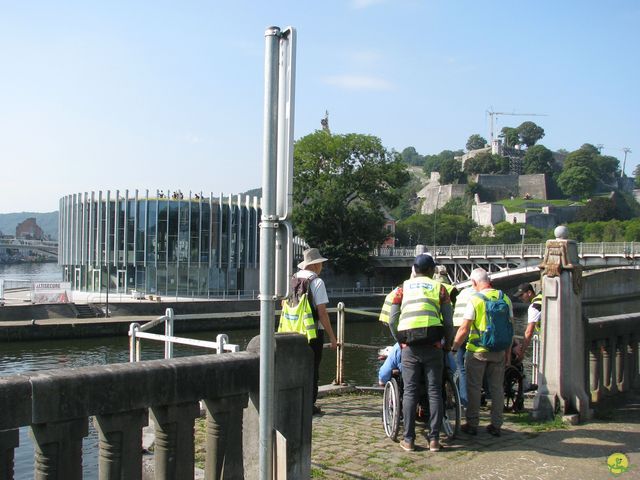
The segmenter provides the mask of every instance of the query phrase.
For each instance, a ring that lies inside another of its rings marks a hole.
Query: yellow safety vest
[[[312,307],[309,298],[310,283],[315,277],[308,278],[307,291],[301,295],[296,306],[290,306],[288,299],[282,300],[282,310],[279,323],[278,332],[289,332],[298,333],[306,336],[308,341],[317,338],[316,324],[314,320]]]
[[[390,314],[391,308],[393,304],[393,300],[397,294],[398,287],[396,287],[386,296],[379,317],[379,321],[388,325],[390,320]]]
[[[539,305],[541,310],[542,306],[542,300],[543,298],[542,293],[538,293],[532,300],[531,304],[534,305]],[[540,331],[541,323],[541,317],[540,316],[540,320],[536,323],[535,327],[535,331],[538,332]]]
[[[441,283],[425,276],[426,277],[418,277],[405,281],[403,285],[403,296],[398,331],[402,331],[416,329],[434,327],[443,325],[440,310],[440,297]]]
[[[486,330],[486,308],[484,300],[476,295],[472,295],[469,300],[475,308],[475,320],[471,326],[466,349],[471,352],[489,352],[487,348],[475,344],[481,340],[482,335]],[[493,289],[492,290],[480,292],[486,297],[491,300],[498,300],[500,291]],[[507,295],[502,295],[506,303],[511,306],[511,303]]]

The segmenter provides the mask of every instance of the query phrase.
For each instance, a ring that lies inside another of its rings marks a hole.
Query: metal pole
[[[343,302],[339,302],[337,306],[337,338],[338,346],[336,352],[337,357],[336,362],[336,374],[335,385],[342,385],[344,382],[344,339],[345,317],[345,312],[344,310],[345,306]]]
[[[165,312],[165,336],[174,336],[174,312],[172,308],[167,308]],[[173,352],[174,348],[173,342],[165,338],[165,359],[169,359],[173,358]]]
[[[262,214],[260,226],[260,359],[259,398],[259,474],[260,480],[271,480],[273,475],[274,396],[274,346],[275,274],[275,234],[277,226],[276,205],[276,197],[277,137],[279,39],[281,30],[277,27],[270,27],[265,30],[265,72],[264,95],[263,157]]]

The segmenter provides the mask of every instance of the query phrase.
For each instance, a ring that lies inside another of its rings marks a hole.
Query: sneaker
[[[471,435],[477,435],[477,427],[472,426],[468,423],[464,423],[460,428],[460,430],[464,433]]]
[[[415,446],[413,441],[411,440],[408,441],[403,439],[400,443],[400,447],[404,450],[409,452],[413,452],[415,450]]]
[[[499,427],[496,427],[491,424],[489,424],[486,428],[487,432],[493,436],[498,437],[502,436],[501,435],[501,432]]]
[[[430,452],[438,452],[442,450],[442,447],[438,439],[432,439],[429,444],[429,448]]]
[[[318,406],[314,405],[313,406],[312,411],[312,415],[322,415],[323,413],[321,409]]]

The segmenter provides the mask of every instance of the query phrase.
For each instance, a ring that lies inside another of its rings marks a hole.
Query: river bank
[[[196,319],[181,320],[175,323],[175,332],[188,332],[221,329],[227,330],[249,328],[258,328],[260,305],[259,300],[217,300],[213,301],[168,302],[125,302],[109,304],[110,317],[78,318],[78,310],[74,304],[15,305],[0,307],[0,342],[34,340],[84,338],[127,335],[130,323],[137,322],[143,324],[165,314],[167,308],[172,308],[176,315],[199,315]],[[331,301],[329,307],[335,307],[339,301],[343,301],[349,308],[380,309],[384,295],[369,295],[367,296],[354,296]],[[349,313],[346,321],[357,321],[367,318]],[[96,304],[97,310],[106,312],[106,304]],[[221,314],[229,314],[222,318],[215,318]]]

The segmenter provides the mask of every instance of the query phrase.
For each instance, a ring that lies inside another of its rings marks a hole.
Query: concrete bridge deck
[[[614,478],[607,466],[607,458],[614,453],[626,454],[631,468],[617,477],[623,480],[640,478],[640,390],[635,390],[615,400],[609,400],[605,409],[596,412],[595,418],[588,423],[576,426],[566,425],[556,422],[539,424],[528,422],[526,414],[506,414],[502,437],[494,438],[482,429],[488,422],[488,410],[482,411],[481,428],[476,437],[462,434],[442,452],[432,454],[426,447],[424,425],[418,422],[416,426],[417,439],[415,452],[406,452],[384,435],[381,422],[381,394],[354,394],[323,397],[318,402],[325,414],[313,418],[312,478],[373,480],[384,479],[428,479],[472,480],[603,479]]]

